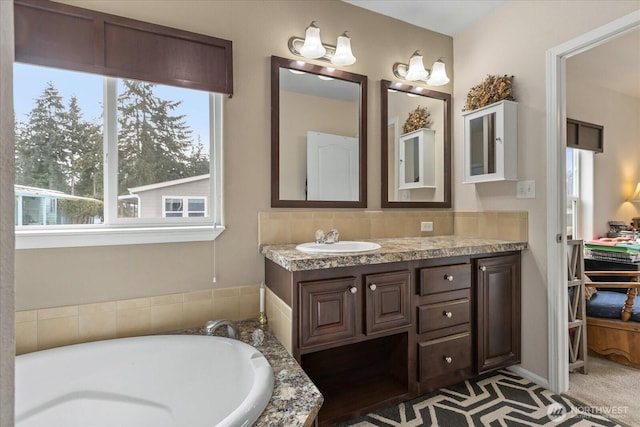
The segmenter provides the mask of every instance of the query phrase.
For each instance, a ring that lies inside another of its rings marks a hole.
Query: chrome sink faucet
[[[221,326],[227,326],[228,337],[234,339],[239,339],[239,334],[237,325],[233,321],[225,319],[219,319],[221,320],[208,321],[205,326],[206,333],[208,336],[212,336],[216,329]]]
[[[315,243],[329,244],[336,243],[339,241],[339,233],[337,229],[332,229],[325,234],[323,230],[320,229],[315,232]]]

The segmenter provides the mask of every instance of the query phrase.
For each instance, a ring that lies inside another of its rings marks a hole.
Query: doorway
[[[547,89],[547,244],[548,322],[549,388],[556,393],[562,393],[568,390],[569,383],[568,364],[567,287],[550,285],[565,283],[567,267],[566,253],[567,249],[566,220],[566,186],[565,182],[566,166],[565,150],[566,140],[566,60],[571,57],[614,39],[633,30],[640,29],[640,11],[636,11],[551,49],[547,53],[547,69],[546,73]]]

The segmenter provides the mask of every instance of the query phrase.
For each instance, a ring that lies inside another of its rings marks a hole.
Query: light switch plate
[[[524,181],[517,181],[517,192],[516,197],[522,199],[531,199],[535,198],[535,180],[528,180]]]

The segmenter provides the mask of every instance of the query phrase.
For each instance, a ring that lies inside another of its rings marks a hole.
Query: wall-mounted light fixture
[[[315,21],[312,21],[305,31],[305,38],[303,39],[295,36],[290,38],[288,44],[289,49],[293,54],[310,59],[315,59],[329,62],[337,66],[347,66],[355,63],[356,59],[352,52],[351,47],[350,38],[345,31],[342,35],[338,36],[336,46],[322,43],[320,37],[320,29],[315,25]]]
[[[639,182],[636,187],[636,188],[634,192],[630,198],[629,201],[635,203],[640,203],[640,182]]]
[[[431,70],[425,69],[422,56],[418,50],[416,50],[411,57],[408,65],[403,63],[395,63],[393,66],[393,74],[398,78],[410,81],[426,81],[427,84],[433,86],[441,86],[446,84],[450,81],[446,73],[444,60],[438,59],[433,65]]]

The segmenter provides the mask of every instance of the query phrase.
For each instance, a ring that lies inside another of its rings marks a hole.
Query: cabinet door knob
[[[487,268],[487,267],[483,265],[483,266],[480,267],[480,270],[484,272],[486,272]]]
[[[369,287],[371,291],[375,291],[377,288],[376,284],[370,284]]]
[[[443,359],[444,362],[448,364],[451,364],[453,359],[452,358],[451,356],[444,356]]]
[[[453,315],[451,311],[443,311],[443,316],[448,318],[452,318],[452,314]]]
[[[349,288],[349,290],[352,294],[356,294],[357,292],[357,287],[353,286]]]
[[[444,279],[449,281],[453,281],[454,279],[453,275],[446,275],[445,274]]]

